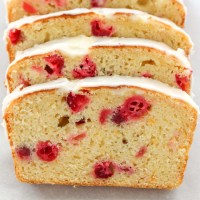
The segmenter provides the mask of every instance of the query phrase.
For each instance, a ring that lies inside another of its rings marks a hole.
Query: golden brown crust
[[[186,16],[186,13],[182,3],[180,1],[174,0],[173,0],[173,4],[175,4],[178,8],[178,9],[180,12],[181,18],[182,20],[180,24],[180,27],[184,28]]]
[[[85,187],[86,186],[109,187],[127,187],[131,188],[152,189],[163,189],[170,190],[177,189],[182,183],[183,178],[182,177],[180,181],[177,185],[171,184],[173,185],[160,185],[148,184],[150,185],[144,184],[137,184],[133,185],[129,184],[125,185],[117,184],[112,184],[104,183],[106,184],[94,182],[89,184],[90,183],[86,183],[70,182],[66,181],[60,182],[61,181],[55,182],[46,182],[34,180],[34,181],[27,180],[20,176],[19,173],[18,174],[16,169],[16,176],[19,181],[24,183],[35,184],[39,184],[62,185],[73,186],[77,187],[81,186]]]
[[[10,64],[15,58],[15,53],[13,53],[11,46],[10,40],[9,42],[7,39],[7,43],[6,48],[8,53]]]

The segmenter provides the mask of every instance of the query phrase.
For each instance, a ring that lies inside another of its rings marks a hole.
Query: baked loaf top
[[[86,0],[82,1],[76,0],[60,0],[62,1],[54,0],[47,1],[43,0],[38,0],[34,1],[28,0],[7,0],[8,20],[10,22],[15,21],[25,16],[46,14],[63,10],[69,10],[77,8],[105,7],[110,8],[127,8],[140,10],[157,16],[169,19],[178,25],[182,27],[184,26],[185,19],[186,13],[186,8],[181,0],[157,0],[153,1],[147,0],[131,0],[127,1],[111,0]]]
[[[137,38],[149,39],[165,43],[174,49],[182,48],[188,56],[192,47],[192,42],[189,36],[184,31],[169,20],[159,18],[139,11],[127,9],[110,9],[104,8],[102,9],[77,9],[69,11],[65,11],[41,16],[32,16],[17,21],[10,24],[6,32],[7,47],[11,61],[13,60],[17,51],[21,51],[33,47],[34,45],[65,37],[70,37],[77,36],[82,34],[88,36],[105,36],[114,37]]]

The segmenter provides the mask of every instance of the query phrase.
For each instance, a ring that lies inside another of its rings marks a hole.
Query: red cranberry
[[[140,150],[136,153],[135,157],[140,158],[144,156],[144,155],[147,151],[147,147],[145,146],[143,147],[141,147]]]
[[[70,92],[66,99],[68,104],[68,105],[73,112],[76,113],[80,112],[88,105],[90,101],[88,97],[85,95],[78,94],[74,94],[71,92]]]
[[[45,68],[45,70],[46,70],[48,74],[52,75],[52,74],[57,76],[61,76],[63,75],[62,71],[64,67],[64,58],[62,56],[55,54],[54,55],[50,55],[44,58],[47,64]]]
[[[73,77],[78,79],[82,79],[88,77],[93,77],[97,75],[96,66],[96,64],[88,57],[86,57],[81,64],[72,71]]]
[[[58,155],[59,151],[59,147],[58,149],[57,145],[53,144],[49,141],[45,141],[47,142],[39,142],[37,145],[36,149],[36,153],[39,158],[44,161],[50,162],[56,159]]]
[[[142,76],[146,78],[153,78],[153,75],[147,72],[145,73],[143,73]]]
[[[135,169],[133,167],[125,165],[121,165],[115,164],[115,168],[117,172],[118,171],[120,173],[125,173],[129,175],[132,175],[135,171]]]
[[[40,66],[32,66],[32,69],[37,72],[40,73],[44,73],[45,72],[43,68]]]
[[[69,137],[68,142],[73,145],[78,145],[80,142],[81,141],[88,136],[87,135],[86,133],[82,133],[82,134],[73,135]]]
[[[68,0],[54,0],[57,6],[60,7],[65,7],[66,5],[66,1]]]
[[[22,87],[24,88],[30,86],[31,86],[30,80],[26,80],[22,75],[20,75],[19,80],[19,84],[24,86]]]
[[[8,35],[10,40],[13,45],[15,45],[22,40],[21,32],[22,31],[15,28],[14,28],[9,31],[9,35]]]
[[[98,20],[95,20],[91,22],[92,34],[95,36],[109,36],[109,37],[113,35],[114,33],[114,28],[111,26],[106,26],[103,22]]]
[[[176,82],[179,87],[184,91],[187,91],[189,87],[189,78],[186,76],[181,76],[177,74],[176,75]]]
[[[128,166],[121,166],[120,168],[122,172],[124,172],[128,174],[132,174],[134,171],[132,167]]]
[[[30,14],[36,14],[37,12],[37,10],[30,4],[26,2],[23,2],[23,6],[22,6],[25,11]]]
[[[114,174],[114,164],[112,162],[108,161],[104,161],[100,163],[96,163],[94,167],[94,172],[95,178],[104,179],[106,179],[112,177]]]
[[[113,113],[112,120],[111,118],[112,122],[113,122],[117,124],[117,125],[121,125],[120,124],[127,121],[127,117],[125,112],[124,114],[123,111],[121,107],[118,107]]]
[[[54,71],[50,66],[46,65],[44,69],[49,75],[51,75],[55,72]]]
[[[112,110],[110,109],[103,109],[100,114],[99,120],[102,125],[105,124],[108,118],[112,113]]]
[[[142,117],[147,113],[151,106],[144,98],[145,97],[139,96],[134,96],[126,100],[121,111],[123,112],[121,113],[126,113],[127,118],[130,119],[137,119]]]
[[[107,0],[91,0],[91,7],[103,7],[105,5],[106,1]]]
[[[85,123],[85,118],[82,119],[76,122],[77,127],[78,126],[81,125]]]
[[[16,149],[17,156],[21,159],[24,160],[29,160],[31,155],[31,151],[28,147],[24,146],[25,147],[20,147]]]
[[[134,96],[132,97],[127,99],[124,104],[120,107],[117,108],[114,112],[112,117],[112,121],[115,123],[119,125],[124,122],[131,120],[138,119],[142,117],[147,113],[151,106],[142,96]]]

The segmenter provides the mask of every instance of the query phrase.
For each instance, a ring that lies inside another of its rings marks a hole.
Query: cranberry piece
[[[36,149],[36,153],[39,158],[44,161],[50,162],[56,159],[58,155],[59,151],[59,147],[58,149],[57,145],[53,144],[49,141],[42,142],[42,141],[38,143]]]
[[[54,72],[55,71],[51,68],[49,67],[51,66],[46,65],[44,69],[49,75],[52,75]]]
[[[86,133],[82,133],[82,134],[73,135],[69,137],[68,142],[73,145],[78,145],[80,142],[81,141],[88,136],[87,135]]]
[[[19,79],[19,83],[21,86],[22,84],[24,88],[30,86],[31,86],[30,80],[26,80],[22,75],[20,75]]]
[[[92,35],[93,34],[95,36],[109,36],[109,37],[113,35],[114,33],[114,28],[111,26],[106,26],[103,22],[98,20],[95,20],[91,22]]]
[[[45,68],[45,70],[46,70],[48,74],[52,75],[61,76],[63,75],[62,71],[64,67],[64,58],[62,56],[55,54],[54,55],[50,55],[44,58],[47,64]]]
[[[151,106],[144,98],[145,97],[139,96],[134,96],[126,100],[121,111],[123,113],[127,116],[127,119],[137,119],[142,117],[147,113]]]
[[[88,57],[86,57],[81,64],[72,71],[72,74],[74,78],[81,79],[88,77],[93,77],[97,75],[96,66],[96,64]]]
[[[24,160],[29,160],[31,155],[31,151],[28,147],[24,146],[25,147],[20,147],[16,149],[17,156],[21,159]]]
[[[21,30],[19,30],[15,28],[14,28],[9,31],[9,35],[8,35],[10,40],[13,45],[15,45],[19,42],[20,42],[22,38],[21,34]]]
[[[143,73],[142,76],[146,78],[153,78],[153,75],[147,72],[145,73]]]
[[[120,168],[122,172],[124,172],[128,174],[131,174],[135,171],[131,168],[133,167],[127,166],[121,166]]]
[[[77,127],[78,126],[81,125],[85,123],[85,119],[84,118],[76,122]]]
[[[23,6],[22,6],[25,11],[30,14],[33,14],[37,13],[37,10],[30,4],[26,2],[23,2]]]
[[[176,82],[179,87],[184,91],[187,91],[189,88],[189,78],[186,76],[181,76],[177,74],[176,74],[175,78],[176,76]]]
[[[103,7],[105,5],[106,1],[107,0],[91,0],[91,7]]]
[[[135,171],[135,169],[130,166],[123,165],[119,165],[115,164],[115,168],[117,172],[118,171],[120,173],[125,173],[129,175],[132,175]]]
[[[117,123],[115,124],[120,125],[122,123],[127,121],[127,118],[126,113],[124,113],[122,109],[121,108],[122,107],[117,108],[113,113],[113,115],[111,120],[113,121],[111,122]]]
[[[142,96],[133,96],[125,101],[125,102],[122,106],[117,108],[114,112],[112,117],[112,121],[118,125],[119,125],[124,122],[131,120],[138,119],[142,117],[147,113],[151,106]]]
[[[147,147],[145,146],[143,147],[141,147],[140,150],[136,153],[135,157],[140,158],[144,156],[144,155],[147,151]]]
[[[102,125],[105,124],[108,118],[112,113],[112,110],[110,109],[103,109],[100,114],[99,120]]]
[[[66,0],[54,0],[56,5],[58,6],[56,7],[65,7],[66,5]]]
[[[66,99],[67,101],[67,103],[71,110],[75,113],[81,112],[89,103],[90,102],[89,98],[85,95],[78,94],[74,94],[71,92],[70,92]]]
[[[94,172],[95,178],[104,179],[106,179],[112,177],[114,174],[114,164],[112,162],[108,161],[104,161],[100,163],[96,163],[94,167]]]
[[[44,73],[45,72],[43,68],[40,66],[32,66],[32,69],[37,72],[40,73]]]

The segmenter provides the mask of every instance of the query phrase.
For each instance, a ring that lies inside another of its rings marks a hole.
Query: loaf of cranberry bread
[[[161,43],[144,39],[112,38],[103,38],[79,36],[74,38],[62,39],[49,42],[32,48],[19,53],[14,62],[9,65],[6,76],[7,80],[7,86],[10,92],[20,85],[27,86],[43,83],[63,77],[70,79],[82,79],[87,77],[119,75],[126,76],[142,76],[148,78],[152,78],[168,84],[171,86],[180,88],[190,94],[191,82],[191,78],[192,70],[189,62],[183,51],[180,50],[176,51]]]
[[[188,94],[179,89],[173,88],[154,80],[142,78],[118,77],[97,77],[68,82],[65,78],[44,84],[27,87],[21,91],[17,90],[7,96],[4,102],[4,117],[12,151],[17,178],[22,182],[33,183],[58,184],[90,186],[121,186],[147,188],[159,188],[172,189],[178,187],[182,182],[197,120],[197,114],[198,108]]]
[[[171,22],[142,12],[128,9],[112,9],[100,8],[98,9],[78,9],[66,11],[40,16],[33,16],[25,18],[10,24],[6,32],[7,47],[11,61],[15,58],[16,51],[21,51],[32,47],[37,44],[40,44],[48,41],[65,37],[72,37],[81,35],[92,36],[105,36],[114,37],[137,38],[149,39],[165,43],[169,46],[176,50],[181,47],[189,55],[192,45],[190,38],[182,29]]]
[[[96,7],[119,8],[127,8],[140,10],[160,17],[168,18],[179,26],[183,27],[184,25],[186,13],[186,9],[182,1],[178,0],[153,0],[155,1],[147,0],[82,0],[84,1],[76,0],[34,0],[36,1],[28,0],[7,0],[8,18],[9,22],[15,21],[25,16],[36,15],[41,15],[59,11],[69,10],[77,8],[89,8]]]

